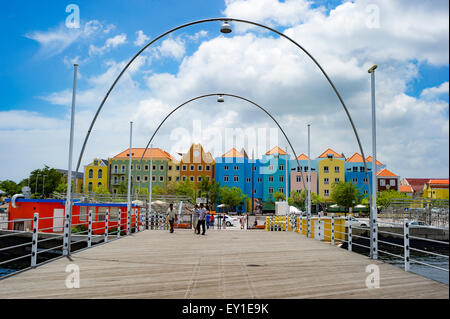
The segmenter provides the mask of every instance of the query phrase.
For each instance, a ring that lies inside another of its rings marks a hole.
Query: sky
[[[5,44],[0,52],[0,180],[10,179],[19,182],[33,170],[45,166],[67,169],[74,63],[79,64],[75,121],[73,169],[77,163],[83,141],[96,111],[109,88],[123,68],[142,47],[166,31],[191,21],[222,17],[246,19],[269,26],[294,39],[320,63],[345,101],[358,133],[366,157],[372,154],[371,104],[370,76],[367,71],[374,64],[378,65],[375,76],[376,89],[377,157],[389,170],[402,177],[449,177],[449,4],[447,0],[312,1],[302,0],[195,0],[187,1],[163,0],[53,1],[17,1],[3,2],[0,14],[0,32]],[[128,68],[110,95],[94,125],[81,164],[86,165],[95,157],[107,159],[128,148],[130,124],[133,120],[133,147],[145,147],[157,126],[172,109],[188,100],[203,94],[222,93],[240,95],[266,108],[280,124],[293,144],[296,154],[307,153],[307,125],[311,124],[311,156],[315,158],[329,147],[348,157],[360,151],[348,118],[327,80],[309,57],[292,43],[272,32],[243,23],[231,22],[233,33],[220,34],[221,22],[207,22],[183,28],[169,34],[148,47]],[[152,144],[173,154],[186,151],[193,142],[200,143],[215,156],[221,156],[233,146],[259,156],[276,145],[284,149],[289,145],[270,117],[249,103],[228,97],[220,105],[213,96],[191,102],[175,113],[163,124]]]

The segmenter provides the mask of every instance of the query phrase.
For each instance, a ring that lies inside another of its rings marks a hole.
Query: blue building
[[[249,198],[236,208],[237,212],[246,212],[248,206],[251,202],[252,194],[252,176],[253,178],[253,195],[254,199],[261,199],[263,192],[263,179],[260,173],[260,161],[248,159],[248,157],[244,150],[240,152],[233,148],[222,156],[215,159],[215,181],[220,183],[221,187],[226,186],[230,188],[237,187]]]
[[[289,184],[290,166],[289,160],[290,156],[278,146],[265,153],[262,158],[260,172],[263,177],[263,196],[262,198],[263,202],[274,201],[273,194],[277,192],[280,192],[286,195],[290,193]]]
[[[358,153],[356,153],[346,160],[345,165],[345,182],[351,182],[360,190],[360,194],[364,197],[369,195],[369,182],[372,186],[372,162],[366,162],[367,167],[369,172],[369,180],[367,180],[367,176],[364,169],[363,157]]]

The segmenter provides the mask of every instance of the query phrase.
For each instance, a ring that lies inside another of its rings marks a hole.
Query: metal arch
[[[212,94],[207,94],[195,97],[181,104],[172,110],[163,120],[158,126],[151,137],[139,161],[140,165],[142,165],[142,161],[148,148],[153,140],[156,134],[168,118],[179,109],[193,101],[212,96],[227,96],[232,97],[243,100],[252,104],[260,109],[266,113],[276,124],[283,134],[287,141],[292,151],[297,162],[298,167],[301,167],[295,151],[289,139],[279,123],[265,108],[252,101],[248,99],[235,94],[219,93],[210,93]],[[305,192],[307,190],[304,179],[303,171],[300,169],[303,184]],[[286,199],[289,195],[286,189]],[[288,165],[286,165],[286,169],[288,169]],[[287,159],[285,163],[287,164]],[[305,201],[307,200],[305,196]]]
[[[214,18],[199,20],[184,24],[174,28],[160,35],[146,45],[131,59],[123,69],[115,80],[102,101],[91,123],[84,141],[77,164],[76,171],[78,173],[84,151],[91,132],[94,125],[99,114],[110,94],[123,74],[137,57],[151,45],[160,39],[173,32],[186,27],[202,23],[217,21],[230,21],[246,23],[260,27],[271,31],[288,40],[304,52],[315,63],[327,80],[341,103],[353,129],[363,160],[364,167],[368,182],[369,195],[371,192],[371,186],[365,157],[363,149],[355,126],[348,110],[341,96],[333,83],[323,68],[311,54],[304,48],[290,37],[272,28],[259,23],[247,20],[223,17],[221,18]],[[376,166],[372,171],[373,178],[376,178]]]

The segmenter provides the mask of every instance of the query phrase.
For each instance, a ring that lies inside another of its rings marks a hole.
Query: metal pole
[[[31,267],[33,267],[34,268],[37,264],[37,258],[38,238],[38,227],[39,217],[39,213],[35,212],[34,214],[33,223],[32,246],[31,261]]]
[[[129,160],[128,177],[128,181],[127,200],[127,235],[131,235],[131,176],[132,156],[132,130],[133,122],[130,122],[130,137],[129,156]]]
[[[252,151],[252,157],[251,174],[252,185],[251,194],[251,214],[254,215],[256,220],[256,216],[254,213],[254,148]],[[248,215],[247,217],[247,230],[248,228]]]
[[[42,195],[45,196],[45,177],[48,175],[43,175],[43,182]]]
[[[150,145],[150,165],[149,170],[150,168],[149,188],[149,211],[151,214],[152,204],[152,170],[153,166],[152,149],[152,145]]]
[[[288,198],[289,194],[288,189],[288,158],[287,147],[285,148],[286,152],[286,156],[285,171],[285,176],[286,180],[285,184],[286,184],[285,198],[287,205],[287,209],[286,216],[288,215],[290,211],[289,207]]]
[[[368,71],[371,75],[371,84],[372,106],[372,197],[371,214],[370,225],[371,229],[370,232],[370,236],[371,242],[370,243],[371,251],[370,256],[373,260],[378,258],[377,232],[377,176],[376,153],[376,120],[375,97],[375,70],[377,67],[377,65],[373,65]]]
[[[70,134],[69,151],[68,168],[67,175],[67,190],[65,208],[65,225],[64,230],[63,251],[63,255],[70,256],[70,248],[72,217],[72,201],[71,194],[72,190],[71,186],[72,176],[72,162],[73,144],[74,128],[75,112],[76,98],[77,80],[78,64],[74,64],[74,75],[73,94],[72,98],[71,121]]]
[[[38,178],[40,175],[37,174],[36,177],[35,194],[37,193]]]
[[[308,180],[307,203],[307,237],[310,237],[311,233],[311,162],[310,157],[311,159],[310,150],[310,124],[307,125],[308,129],[308,169],[307,176]]]
[[[410,252],[409,234],[409,223],[408,219],[404,219],[404,269],[405,271],[409,271],[410,269]]]

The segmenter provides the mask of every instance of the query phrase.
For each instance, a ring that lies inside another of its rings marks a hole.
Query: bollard
[[[303,234],[303,216],[301,216],[300,219],[300,234],[304,235]]]
[[[88,217],[88,236],[87,247],[90,248],[92,244],[92,212],[89,208]]]
[[[309,213],[307,216],[307,237],[310,238],[311,236],[311,217]]]
[[[376,221],[377,220],[374,220],[373,227],[373,250],[372,259],[378,259],[378,244],[377,240],[378,236],[378,225]]]
[[[106,209],[105,218],[105,225],[104,238],[104,242],[108,242],[108,233],[109,217],[109,208]]]
[[[282,218],[282,225],[281,223],[282,229],[283,231],[287,231],[287,218],[288,217],[284,216]]]
[[[127,212],[127,236],[131,235],[131,212],[132,208],[130,206],[130,208]]]
[[[321,226],[321,216],[319,212],[318,219],[318,232],[317,236],[314,237],[318,237],[316,239],[320,241],[321,239],[321,233],[322,235]]]
[[[405,271],[409,271],[410,269],[410,249],[409,230],[409,223],[408,219],[405,219],[404,222],[404,267]]]
[[[121,212],[119,208],[118,220],[117,231],[117,236],[118,240],[120,238],[121,228]]]
[[[39,215],[38,213],[34,213],[33,222],[33,226],[32,243],[31,262],[31,267],[36,267],[37,263],[37,259],[38,239],[38,231]]]
[[[352,251],[352,228],[351,226],[349,217],[346,219],[349,221],[348,226],[348,250],[351,251]]]
[[[331,244],[334,245],[335,245],[335,217],[334,213],[332,213],[331,220]]]

